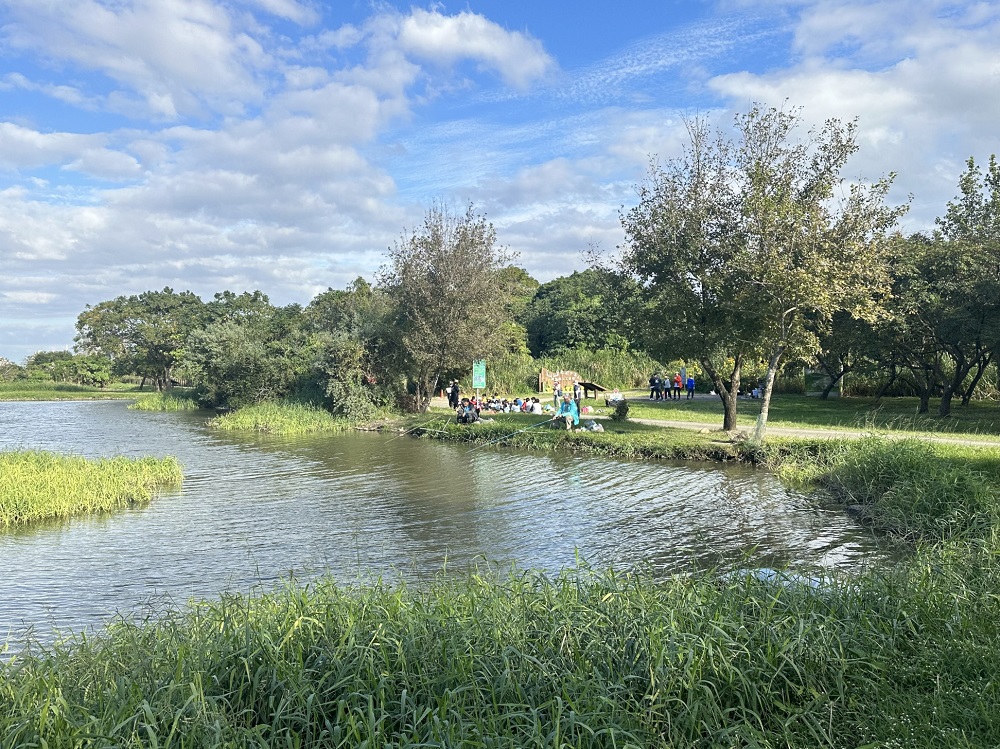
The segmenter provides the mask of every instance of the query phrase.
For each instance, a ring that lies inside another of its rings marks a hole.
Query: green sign
[[[475,360],[473,364],[472,385],[473,389],[486,389],[486,364],[485,360]]]

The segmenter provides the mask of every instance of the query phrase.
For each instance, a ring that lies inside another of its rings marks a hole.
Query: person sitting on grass
[[[579,424],[579,413],[575,401],[574,402],[568,394],[563,396],[559,409],[553,418],[554,425],[558,428],[563,425],[568,431]]]
[[[611,406],[624,399],[624,397],[619,388],[615,388],[605,399],[606,405]]]
[[[456,410],[457,423],[462,424],[472,424],[478,421],[480,417],[473,403],[467,398],[462,398],[459,406]]]

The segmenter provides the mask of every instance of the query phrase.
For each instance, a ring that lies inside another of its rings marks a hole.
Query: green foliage
[[[494,227],[470,207],[459,217],[437,205],[427,211],[422,227],[403,238],[389,251],[388,263],[381,271],[380,284],[394,304],[395,322],[393,329],[400,369],[408,378],[412,398],[407,400],[416,410],[424,411],[444,378],[455,372],[467,371],[475,359],[496,357],[510,340],[505,324],[510,320],[512,287],[503,282],[505,267],[509,260],[507,250],[497,244]]]
[[[310,379],[316,350],[315,339],[304,330],[301,310],[296,304],[286,308],[274,308],[264,295],[257,292],[253,295],[232,296],[221,303],[218,294],[212,313],[214,320],[204,328],[192,331],[188,337],[186,370],[192,382],[199,390],[206,405],[238,408],[263,401],[290,397]]]
[[[44,351],[37,352],[28,358],[24,370],[18,373],[20,376],[39,381],[63,382],[96,387],[105,387],[111,383],[111,360],[101,355],[73,354],[67,351]]]
[[[612,413],[610,417],[612,421],[619,422],[626,422],[628,419],[630,407],[629,401],[623,398],[614,404]]]
[[[625,343],[628,324],[623,297],[612,284],[612,280],[606,272],[594,268],[555,279],[539,287],[521,316],[526,330],[528,347],[533,357],[559,356],[563,350],[582,348],[592,349],[621,348]]]
[[[855,125],[832,120],[803,139],[794,137],[802,117],[797,113],[754,105],[735,119],[736,139],[711,129],[705,119],[688,122],[689,142],[682,157],[663,165],[651,164],[648,181],[639,189],[640,204],[621,217],[628,243],[623,259],[625,272],[643,289],[646,314],[638,316],[649,351],[699,361],[726,402],[723,429],[734,428],[742,365],[761,358],[769,363],[757,439],[762,439],[774,377],[785,354],[800,355],[816,350],[818,332],[826,328],[835,311],[845,309],[870,318],[879,295],[887,284],[886,236],[904,209],[883,206],[892,178],[867,186],[857,183],[839,200],[840,173],[856,147]]]
[[[180,464],[173,458],[150,458],[132,459],[123,457],[95,460],[36,451],[0,452],[0,528],[7,528],[41,520],[63,518],[85,513],[104,512],[125,508],[150,500],[159,488],[178,486],[182,478]]]
[[[160,291],[148,291],[136,296],[123,296],[91,306],[77,317],[77,348],[85,353],[100,354],[113,361],[114,372],[119,375],[134,375],[150,379],[158,390],[166,390],[172,386],[173,369],[183,358],[185,341],[190,331],[200,326],[205,306],[201,299],[189,291],[177,293],[168,287]]]

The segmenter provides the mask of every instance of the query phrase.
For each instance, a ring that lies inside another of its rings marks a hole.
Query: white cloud
[[[444,65],[450,65],[463,58],[471,59],[499,73],[508,84],[522,88],[543,77],[554,68],[554,62],[538,40],[519,32],[510,32],[482,16],[468,12],[447,16],[435,11],[427,11],[415,8],[410,15],[402,19],[399,30],[399,44],[404,51],[422,59],[431,60]]]
[[[135,0],[131,2],[102,2],[98,0],[6,0],[13,21],[2,27],[7,44],[14,49],[45,55],[54,60],[67,61],[104,74],[141,97],[151,115],[168,120],[182,115],[208,111],[241,112],[246,102],[258,101],[264,92],[255,72],[272,63],[258,42],[234,27],[234,20],[222,5],[206,0]],[[130,96],[109,97],[109,101],[125,104]]]

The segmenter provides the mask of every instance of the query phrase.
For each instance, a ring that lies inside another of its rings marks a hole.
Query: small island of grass
[[[42,451],[0,451],[0,528],[9,528],[41,520],[63,518],[81,514],[117,510],[149,501],[159,489],[177,486],[183,481],[181,467],[175,458],[134,458],[118,457],[94,460],[78,456],[59,455]]]

